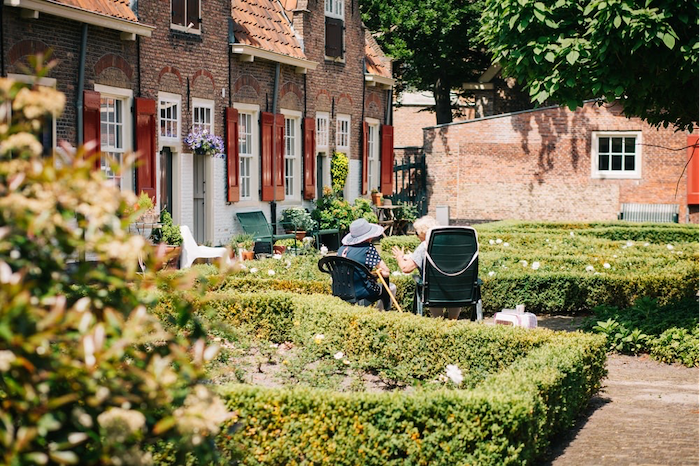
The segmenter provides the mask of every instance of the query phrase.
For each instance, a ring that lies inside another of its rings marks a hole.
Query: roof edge
[[[146,37],[150,37],[153,30],[155,30],[155,26],[151,26],[140,23],[87,10],[46,0],[3,0],[6,6],[23,8],[92,25],[97,26]]]
[[[308,70],[316,70],[318,63],[310,60],[292,57],[287,55],[244,44],[236,43],[230,43],[231,49],[231,53],[243,56],[249,56],[255,58],[259,58],[292,66],[303,70],[302,73],[304,73]]]

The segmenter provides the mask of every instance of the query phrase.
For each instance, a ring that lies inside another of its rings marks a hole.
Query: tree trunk
[[[436,106],[436,120],[438,125],[452,122],[452,115],[450,95],[450,84],[443,78],[438,78],[434,87],[434,95]]]

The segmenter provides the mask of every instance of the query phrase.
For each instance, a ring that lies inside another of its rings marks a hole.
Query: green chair
[[[481,281],[478,277],[478,258],[479,248],[476,230],[470,227],[455,227],[435,227],[430,231],[422,277],[417,277],[416,295],[414,302],[414,310],[417,314],[423,315],[423,307],[441,307],[450,308],[470,306],[479,306],[481,302],[480,287]],[[476,314],[472,312],[472,321]]]
[[[270,224],[262,211],[254,211],[250,212],[238,212],[236,215],[245,233],[253,235],[255,242],[264,244],[264,249],[256,252],[262,252],[271,253],[275,241],[282,239],[292,239],[297,237],[295,233],[276,234],[274,224]]]

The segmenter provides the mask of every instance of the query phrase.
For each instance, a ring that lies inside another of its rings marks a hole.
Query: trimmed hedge
[[[221,388],[221,393],[239,416],[232,421],[236,432],[220,435],[217,442],[232,455],[229,462],[240,454],[241,464],[467,464],[532,464],[545,449],[552,435],[569,426],[599,387],[605,372],[605,340],[602,336],[525,329],[422,318],[407,314],[378,312],[371,309],[352,306],[330,297],[274,292],[266,294],[219,293],[210,295],[200,307],[230,323],[260,329],[260,337],[274,341],[291,341],[297,346],[309,346],[322,357],[330,358],[339,350],[366,370],[419,386],[407,392],[345,394],[315,389],[272,389],[235,385]],[[428,381],[444,371],[445,364],[457,364],[463,371],[470,389],[454,390],[421,388],[420,381]],[[155,312],[168,313],[168,297],[164,295]],[[324,334],[321,344],[313,336]]]

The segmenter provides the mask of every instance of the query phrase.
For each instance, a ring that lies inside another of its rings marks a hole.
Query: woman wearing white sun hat
[[[364,217],[353,221],[349,228],[349,232],[341,241],[343,245],[338,251],[338,256],[345,257],[365,265],[372,270],[377,269],[387,281],[391,271],[381,258],[378,252],[372,243],[373,239],[381,236],[384,230],[382,226],[369,223]],[[373,301],[380,299],[384,310],[388,310],[391,305],[391,298],[388,291],[378,282],[368,282],[356,279],[355,284],[356,293],[358,298]]]

